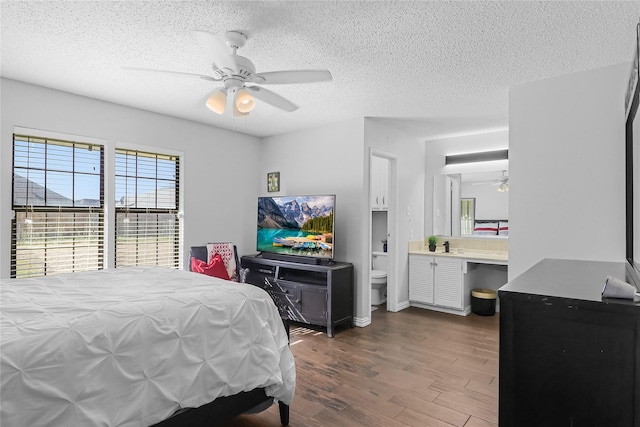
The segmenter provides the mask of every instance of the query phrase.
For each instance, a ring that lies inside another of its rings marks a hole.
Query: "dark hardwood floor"
[[[498,357],[499,315],[485,317],[472,314],[466,317],[451,315],[415,308],[410,308],[397,313],[391,313],[379,308],[372,313],[372,323],[369,327],[338,330],[333,339],[327,337],[325,333],[293,325],[291,333],[291,346],[296,362],[297,380],[296,395],[290,410],[290,427],[339,426],[378,426],[382,427],[405,426],[459,426],[472,427],[497,426],[498,394]],[[224,427],[275,427],[280,425],[277,405],[272,405],[268,410],[256,415],[241,415]]]

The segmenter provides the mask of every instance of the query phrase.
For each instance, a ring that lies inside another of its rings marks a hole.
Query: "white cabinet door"
[[[462,265],[462,261],[458,260],[435,257],[435,268],[434,304],[445,307],[460,309],[464,309]]]
[[[370,175],[370,204],[372,209],[379,210],[386,210],[388,206],[388,171],[389,163],[388,159],[375,156],[371,156]]]
[[[412,301],[429,304],[434,304],[434,258],[422,255],[415,255],[409,254],[409,299]]]
[[[381,158],[375,156],[371,156],[370,173],[370,205],[372,209],[378,209],[379,205],[380,182],[379,178],[380,162]]]
[[[388,159],[380,158],[380,165],[379,176],[380,182],[379,186],[380,198],[380,209],[386,210],[388,207],[388,189],[389,163]]]

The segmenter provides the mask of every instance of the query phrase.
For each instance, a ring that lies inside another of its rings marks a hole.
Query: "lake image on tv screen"
[[[333,258],[333,235],[334,207],[335,195],[327,196],[300,196],[260,197],[258,201],[257,236],[257,250],[263,252],[308,256],[327,258]]]

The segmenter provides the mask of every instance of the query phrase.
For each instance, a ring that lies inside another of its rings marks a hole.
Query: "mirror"
[[[632,229],[633,233],[633,238],[631,258],[636,266],[636,268],[640,268],[640,185],[637,184],[640,183],[640,115],[636,113],[633,121],[632,130],[633,135],[631,152],[632,154],[632,170],[631,174],[634,185],[632,186],[633,190],[632,198],[631,202],[633,207],[632,214],[633,212],[632,221],[633,225]]]
[[[626,257],[629,270],[629,278],[640,290],[640,184],[640,136],[640,116],[638,112],[640,100],[640,22],[637,26],[636,43],[632,65],[625,102],[626,120],[625,126],[626,188]]]
[[[508,205],[509,195],[508,170],[496,170],[494,171],[472,172],[434,175],[433,204],[433,233],[437,235],[454,236],[461,236],[472,235],[475,220],[491,221],[508,220]],[[472,210],[469,205],[473,205]]]

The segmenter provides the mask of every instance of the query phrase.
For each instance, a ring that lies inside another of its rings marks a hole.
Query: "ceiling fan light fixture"
[[[226,94],[222,91],[216,91],[207,99],[206,104],[207,108],[216,113],[221,115],[224,114],[227,98]]]
[[[249,115],[249,113],[246,113],[241,111],[240,112],[234,102],[233,107],[233,118],[240,118],[245,117]]]
[[[508,192],[509,190],[509,185],[510,184],[502,182],[498,187],[498,191],[501,192]]]
[[[255,101],[253,97],[246,89],[242,88],[236,92],[235,103],[235,108],[241,113],[249,113],[254,109],[255,105]]]

